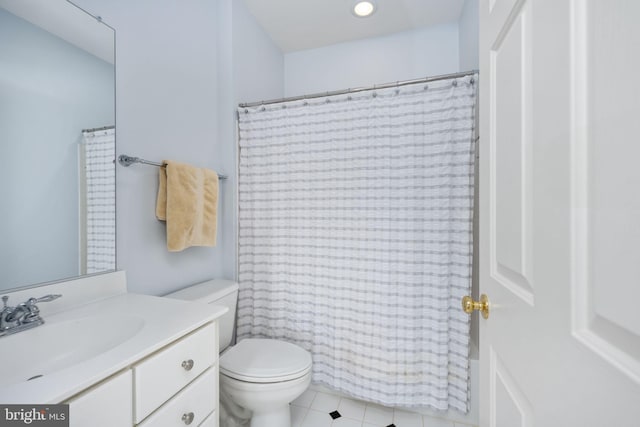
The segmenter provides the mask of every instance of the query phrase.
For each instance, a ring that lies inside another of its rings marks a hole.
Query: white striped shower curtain
[[[469,393],[469,317],[460,310],[460,298],[470,292],[472,255],[472,223],[474,180],[475,77],[465,77],[329,97],[239,109],[239,274],[238,337],[269,337],[294,342],[313,353],[313,381],[362,399],[390,406],[411,407],[425,406],[441,410],[453,408],[466,413]]]
[[[81,181],[80,195],[81,205],[81,274],[89,274],[112,270],[116,269],[115,226],[115,129],[104,129],[106,130],[83,131],[80,147]]]

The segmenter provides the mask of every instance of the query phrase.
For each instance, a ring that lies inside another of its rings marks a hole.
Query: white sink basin
[[[33,403],[43,404],[63,402],[114,374],[130,367],[154,352],[162,348],[201,326],[218,318],[226,312],[226,308],[153,296],[123,293],[84,304],[78,302],[77,293],[83,293],[70,285],[67,290],[51,292],[76,297],[76,305],[70,304],[63,310],[43,315],[46,323],[33,329],[0,338],[0,402],[4,404],[16,404]]]
[[[3,349],[11,349],[4,354],[0,366],[0,387],[35,380],[71,367],[100,355],[120,345],[138,334],[145,324],[144,318],[136,316],[112,316],[99,315],[49,322],[29,330],[0,338]]]

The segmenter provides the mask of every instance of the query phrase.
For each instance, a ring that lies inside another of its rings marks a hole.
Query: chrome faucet
[[[52,294],[37,298],[30,298],[25,302],[19,304],[15,307],[7,306],[8,296],[2,296],[3,307],[0,313],[0,337],[11,334],[23,331],[43,324],[44,320],[40,315],[40,311],[36,304],[43,302],[49,302],[61,297],[63,295],[57,294]]]

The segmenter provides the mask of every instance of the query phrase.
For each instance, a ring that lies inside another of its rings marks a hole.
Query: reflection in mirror
[[[0,0],[0,158],[3,164],[0,173],[0,293],[17,288],[115,269],[115,170],[114,33],[112,29],[65,0]]]

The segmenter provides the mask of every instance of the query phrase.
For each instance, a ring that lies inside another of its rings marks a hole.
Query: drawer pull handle
[[[189,371],[193,368],[194,364],[194,360],[190,359],[182,362],[181,366],[187,371]]]
[[[194,413],[192,412],[187,413],[183,414],[182,419],[182,420],[186,425],[190,425],[193,422],[194,418]]]

